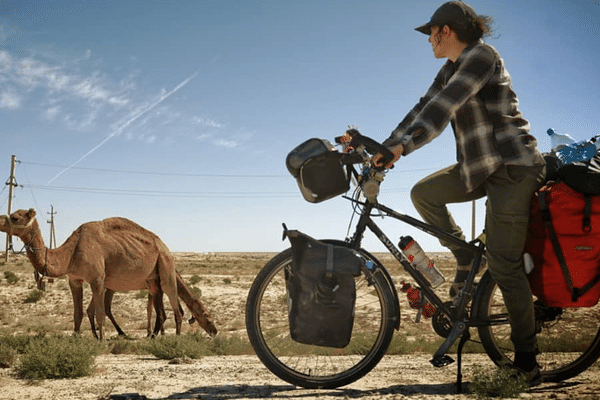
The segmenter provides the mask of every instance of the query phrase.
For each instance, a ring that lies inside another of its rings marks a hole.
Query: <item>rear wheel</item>
[[[345,348],[340,349],[302,344],[291,339],[288,318],[288,295],[287,288],[292,275],[292,251],[288,249],[279,254],[267,263],[256,277],[249,292],[246,307],[246,326],[250,341],[257,355],[266,367],[280,378],[294,385],[306,388],[334,388],[351,383],[359,379],[376,366],[386,352],[393,335],[393,331],[399,321],[397,298],[381,265],[376,259],[364,252],[363,255],[374,262],[374,268],[364,270],[356,279],[356,298],[354,322],[351,341]]]
[[[538,300],[534,301],[536,317],[537,339],[540,352],[537,358],[542,370],[542,380],[549,382],[557,382],[571,378],[581,373],[594,363],[600,356],[600,303],[593,307],[579,308],[555,308],[545,306]],[[483,345],[490,358],[498,365],[512,363],[514,356],[514,348],[510,338],[511,330],[508,320],[508,316],[500,290],[488,271],[484,275],[479,284],[477,293],[473,303],[473,314],[477,321],[488,321],[491,325],[479,327],[479,334]]]

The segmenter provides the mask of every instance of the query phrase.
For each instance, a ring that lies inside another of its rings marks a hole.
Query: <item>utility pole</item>
[[[476,202],[474,199],[472,202],[472,240],[475,240],[476,236]]]
[[[50,214],[50,219],[51,220],[47,221],[50,225],[50,235],[49,248],[52,249],[56,247],[56,241],[54,223],[54,216],[57,212],[54,212],[53,205],[51,205],[51,212],[47,214]]]
[[[9,181],[6,182],[6,185],[9,185],[8,210],[8,214],[10,217],[12,206],[13,188],[17,186],[16,180],[14,174],[15,172],[16,156],[12,154],[11,161],[11,169]],[[9,256],[9,251],[12,247],[12,237],[8,232],[6,235],[6,245],[5,258],[5,262],[8,262]]]

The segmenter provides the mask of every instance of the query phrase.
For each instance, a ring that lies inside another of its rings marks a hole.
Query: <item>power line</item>
[[[145,171],[125,170],[79,167],[70,167],[70,169],[115,173],[148,175],[163,176],[195,177],[220,178],[289,178],[290,175],[262,175],[252,174],[254,175],[246,174],[221,174],[177,173],[151,172]],[[19,160],[18,162],[23,164],[32,165],[55,168],[66,168],[67,166],[62,165],[48,164],[24,161]]]
[[[40,163],[19,160],[16,162],[28,165],[32,165],[55,168],[68,168],[70,169],[114,173],[148,175],[159,176],[197,177],[208,178],[289,178],[290,174],[283,174],[279,175],[275,174],[213,174],[191,173],[172,173],[129,170],[109,169],[85,167],[70,167],[63,165]],[[436,171],[444,167],[438,167],[417,168],[409,169],[401,169],[399,167],[397,172],[405,173],[410,172]]]
[[[117,195],[157,197],[197,198],[245,198],[254,197],[258,198],[281,197],[296,197],[299,195],[295,192],[266,192],[262,191],[258,192],[180,192],[166,191],[144,190],[118,189],[97,188],[85,187],[62,187],[42,185],[28,184],[21,187],[42,190],[83,193]]]
[[[299,195],[297,191],[291,192],[268,192],[262,191],[256,192],[228,192],[224,191],[218,192],[180,192],[166,191],[144,190],[118,189],[83,187],[63,187],[30,184],[20,185],[20,187],[24,188],[53,191],[98,194],[131,196],[154,197],[191,198],[295,198]],[[391,188],[383,189],[382,194],[404,193],[410,190],[410,188]]]
[[[297,191],[289,192],[271,192],[259,191],[249,192],[229,191],[197,192],[144,190],[130,189],[121,189],[86,187],[54,186],[35,184],[18,185],[23,188],[34,189],[60,192],[83,193],[96,194],[129,196],[183,198],[238,198],[242,199],[247,198],[295,198],[299,195]],[[206,178],[281,178],[290,179],[291,175],[268,175],[232,174],[203,174],[181,173],[172,173],[126,170],[83,167],[74,166],[69,168],[72,169],[110,173],[129,174],[134,174],[154,176],[195,177]],[[67,166],[52,164],[23,161],[16,162],[22,164],[53,168],[64,168]],[[411,188],[397,187],[387,187],[382,191],[390,194],[407,192]],[[437,168],[428,168],[404,169],[397,172],[411,172],[424,171],[436,169]]]

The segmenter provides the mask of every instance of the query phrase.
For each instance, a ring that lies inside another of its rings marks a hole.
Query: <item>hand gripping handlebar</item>
[[[355,149],[362,145],[369,154],[374,155],[378,153],[382,155],[382,164],[385,165],[392,161],[394,158],[393,154],[388,148],[371,138],[363,135],[356,129],[350,129],[346,132],[352,139],[350,145]],[[342,142],[342,136],[335,138],[336,143],[341,144]]]

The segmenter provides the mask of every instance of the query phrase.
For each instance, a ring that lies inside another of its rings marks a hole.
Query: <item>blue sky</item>
[[[434,59],[426,36],[412,29],[427,21],[442,1],[342,0],[107,1],[97,2],[12,1],[0,3],[0,119],[2,126],[0,169],[8,180],[11,154],[19,160],[13,209],[35,207],[47,243],[49,236],[48,214],[54,205],[57,243],[61,244],[81,223],[113,216],[127,217],[158,234],[173,251],[277,251],[289,245],[281,240],[281,222],[319,238],[345,238],[351,213],[350,203],[340,197],[317,205],[305,203],[284,164],[288,151],[312,136],[332,140],[353,123],[364,133],[383,141],[426,90],[444,61]],[[529,120],[542,151],[549,150],[548,127],[582,140],[600,133],[599,73],[600,49],[600,1],[535,0],[507,1],[474,0],[469,3],[479,12],[494,17],[494,35],[486,41],[499,50],[512,77],[524,116]],[[399,162],[386,178],[379,201],[410,215],[417,216],[409,200],[409,188],[422,177],[455,161],[455,147],[450,127],[438,139]],[[441,251],[436,239],[385,218],[381,225],[393,240],[410,233],[429,251]],[[458,221],[470,236],[471,204],[450,207]],[[0,192],[0,210],[7,211],[8,187]],[[483,226],[483,201],[477,203],[477,230]],[[383,248],[369,238],[364,246],[375,252]]]

